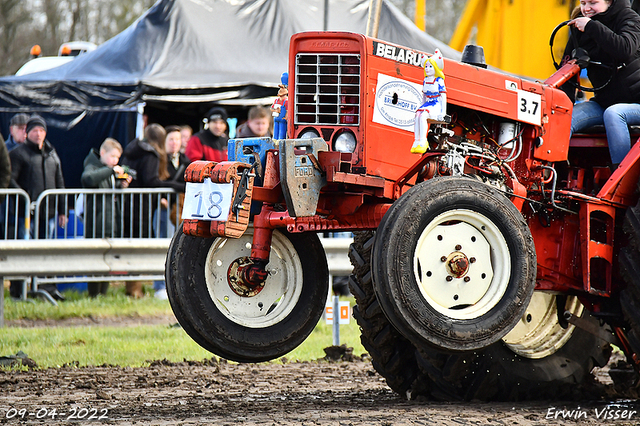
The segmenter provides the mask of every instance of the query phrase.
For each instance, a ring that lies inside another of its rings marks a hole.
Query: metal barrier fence
[[[46,190],[34,201],[30,200],[28,193],[21,189],[0,189],[0,282],[6,278],[21,283],[23,300],[29,295],[41,296],[56,304],[48,293],[38,289],[39,284],[102,281],[147,280],[162,280],[167,248],[180,214],[182,198],[172,188],[149,188],[145,189],[78,189]],[[58,216],[64,216],[64,223],[59,220]]]
[[[81,189],[46,190],[38,198],[33,206],[34,220],[33,239],[59,238],[167,238],[172,236],[175,230],[175,224],[179,223],[182,198],[172,188],[148,188],[144,189]],[[69,219],[68,226],[59,226],[57,219],[61,214]]]
[[[156,280],[163,279],[165,258],[175,223],[180,223],[181,197],[170,188],[113,190],[101,189],[72,189],[44,191],[33,203],[25,191],[13,189],[0,190],[0,200],[5,199],[0,205],[0,283],[4,279],[29,279],[31,292],[38,292],[38,283],[63,283],[101,281]],[[332,276],[348,275],[352,268],[346,253],[352,238],[321,238]],[[64,228],[55,223],[59,212],[69,219]],[[77,209],[81,199],[83,207],[81,215]]]
[[[0,199],[5,195],[6,199],[0,210],[0,239],[20,239],[101,238],[167,238],[172,236],[181,211],[182,197],[171,188],[148,188],[146,189],[66,189],[46,190],[34,201],[30,200],[28,194],[22,190],[10,189],[0,190]],[[59,221],[58,216],[64,216],[68,222],[63,227]]]
[[[21,189],[0,189],[0,240],[12,240],[24,238],[20,234],[20,224],[29,226],[29,217],[28,210],[23,208],[21,213],[19,207],[22,204],[23,206],[30,205],[30,201],[28,193]]]

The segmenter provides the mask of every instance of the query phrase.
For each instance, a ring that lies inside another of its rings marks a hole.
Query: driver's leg
[[[640,104],[620,104],[615,104],[606,109],[603,115],[604,122],[607,135],[609,150],[613,164],[619,164],[630,150],[631,144],[630,138],[629,125],[640,125]]]
[[[586,101],[575,104],[572,115],[571,134],[582,131],[594,126],[604,124],[603,117],[604,110],[596,101]]]

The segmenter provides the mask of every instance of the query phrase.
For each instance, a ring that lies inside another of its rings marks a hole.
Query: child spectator
[[[97,188],[106,189],[127,188],[132,180],[131,176],[125,174],[124,167],[117,165],[123,150],[121,144],[114,139],[107,137],[98,150],[92,149],[83,162],[84,170],[81,176],[81,183],[84,188]],[[106,238],[119,236],[120,208],[117,197],[96,195],[97,196],[87,195],[84,206],[85,210],[84,216],[85,230],[85,236],[91,238]]]
[[[250,109],[248,115],[248,120],[243,124],[238,127],[236,134],[236,138],[264,137],[270,135],[271,113],[269,109],[261,106],[255,106]]]
[[[127,188],[132,179],[118,163],[122,152],[122,147],[119,142],[111,138],[107,138],[101,145],[99,151],[93,148],[84,160],[84,170],[81,176],[81,182],[84,188],[112,189],[119,188]],[[119,226],[121,219],[119,198],[113,195],[85,194],[84,212],[85,236],[89,238],[106,238],[119,236]],[[89,282],[88,287],[88,292],[91,297],[95,297],[99,294],[106,294],[110,282]]]

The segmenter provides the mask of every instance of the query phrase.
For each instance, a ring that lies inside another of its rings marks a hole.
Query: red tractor
[[[201,346],[222,357],[241,362],[258,362],[274,359],[291,351],[309,335],[321,316],[328,291],[328,268],[318,232],[352,231],[356,235],[349,254],[354,268],[349,285],[357,303],[353,313],[362,331],[362,341],[378,371],[395,391],[408,398],[423,395],[436,398],[497,400],[566,397],[590,377],[591,368],[607,364],[613,343],[621,348],[635,367],[640,349],[640,209],[636,189],[640,173],[640,144],[636,144],[613,174],[609,169],[606,137],[599,133],[569,136],[573,104],[559,87],[580,73],[580,66],[572,59],[544,82],[533,82],[485,68],[480,61],[469,63],[445,60],[448,121],[431,125],[428,151],[422,155],[411,154],[413,113],[420,103],[423,53],[357,34],[337,32],[313,32],[294,35],[290,46],[288,134],[291,140],[243,139],[230,142],[228,163],[194,162],[189,168],[183,229],[172,238],[165,276],[171,305],[184,330]]]

